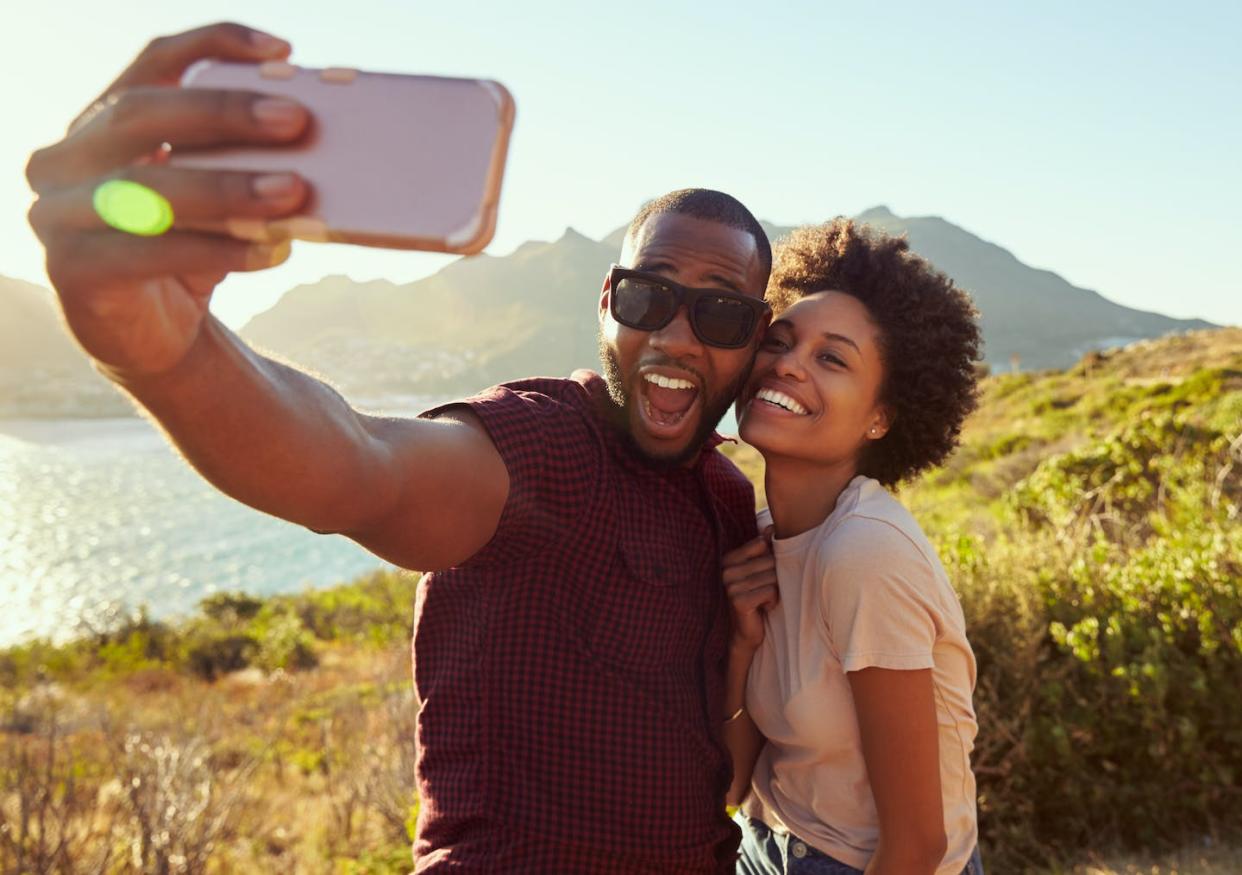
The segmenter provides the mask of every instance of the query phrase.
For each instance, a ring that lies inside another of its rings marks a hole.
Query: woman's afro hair
[[[981,344],[978,315],[969,296],[954,285],[950,278],[910,251],[907,241],[841,217],[824,224],[799,228],[775,246],[773,269],[766,296],[777,315],[800,298],[819,291],[834,290],[853,296],[865,306],[878,330],[884,374],[879,397],[890,413],[890,428],[882,438],[867,443],[860,458],[858,471],[890,487],[944,461],[957,444],[963,422],[977,404],[977,366]]]

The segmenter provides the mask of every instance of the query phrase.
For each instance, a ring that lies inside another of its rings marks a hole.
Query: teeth
[[[649,373],[644,375],[644,379],[658,386],[665,388],[684,390],[690,390],[695,388],[692,382],[683,379],[666,377],[658,374]]]
[[[808,412],[806,408],[789,396],[778,391],[766,388],[762,388],[756,394],[755,398],[775,404],[783,408],[800,415],[806,415]]]

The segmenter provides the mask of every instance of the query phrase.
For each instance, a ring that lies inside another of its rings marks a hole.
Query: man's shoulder
[[[593,425],[597,418],[593,400],[596,390],[587,377],[601,378],[589,372],[576,372],[573,378],[534,377],[500,383],[469,396],[440,404],[419,415],[424,418],[435,418],[455,409],[471,410],[491,431],[491,423],[498,422],[524,423],[534,428],[555,428],[556,420],[567,418],[580,423]]]
[[[702,463],[704,474],[711,486],[719,484],[722,488],[750,490],[753,494],[753,487],[748,478],[732,460],[719,449],[720,446],[733,440],[716,435],[703,450]]]
[[[750,539],[755,533],[755,492],[751,482],[732,460],[718,450],[719,440],[704,448],[702,460],[703,481],[708,491],[729,522],[729,549]]]
[[[528,397],[543,397],[570,408],[581,409],[588,409],[596,392],[595,381],[603,382],[599,376],[589,371],[575,371],[571,378],[541,377],[532,377],[500,383],[474,397],[484,397],[498,393],[511,393]]]

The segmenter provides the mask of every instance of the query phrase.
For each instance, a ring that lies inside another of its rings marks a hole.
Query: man
[[[217,25],[152,42],[60,143],[32,155],[27,176],[39,196],[31,212],[68,325],[96,365],[154,416],[187,459],[219,489],[249,505],[321,532],[342,533],[401,567],[435,571],[420,582],[413,650],[419,716],[420,823],[415,852],[418,871],[641,872],[731,872],[737,838],[722,806],[729,771],[718,737],[726,633],[717,557],[754,536],[753,493],[742,475],[713,449],[713,429],[747,375],[768,312],[761,299],[772,259],[767,239],[749,212],[729,196],[702,190],[677,192],[649,204],[632,223],[618,267],[606,276],[600,296],[600,343],[607,381],[593,374],[513,383],[413,419],[381,419],[356,412],[327,385],[251,350],[207,311],[209,296],[228,271],[268,267],[282,252],[176,228],[159,238],[129,236],[108,229],[91,210],[92,191],[105,179],[121,176],[162,192],[185,220],[294,213],[307,193],[301,180],[171,168],[154,159],[165,141],[175,149],[231,142],[277,144],[297,138],[307,123],[305,110],[244,93],[170,89],[185,68],[204,56],[256,61],[287,57],[289,45],[236,25]]]

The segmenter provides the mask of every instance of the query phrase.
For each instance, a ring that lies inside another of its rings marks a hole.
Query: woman
[[[744,834],[738,873],[859,873],[891,875],[979,875],[974,780],[968,761],[977,729],[971,700],[976,670],[959,604],[934,551],[909,513],[884,489],[943,461],[957,443],[960,426],[977,401],[975,365],[980,343],[976,314],[966,294],[908,250],[907,244],[840,220],[798,230],[779,249],[767,295],[777,315],[760,348],[752,375],[738,402],[740,435],[763,454],[768,507],[759,524],[769,536],[726,555],[724,577],[735,615],[724,731],[736,772],[729,796]]]

